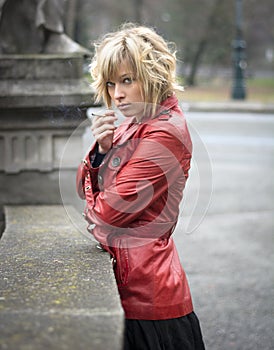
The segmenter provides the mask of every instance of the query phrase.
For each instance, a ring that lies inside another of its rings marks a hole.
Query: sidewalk
[[[188,119],[197,132],[193,134],[193,151],[192,166],[184,194],[185,198],[184,210],[174,234],[180,257],[189,279],[195,310],[200,319],[207,350],[273,350],[274,342],[273,298],[274,300],[273,277],[274,188],[273,186],[274,170],[273,156],[274,152],[274,119],[270,115],[258,113],[189,113]]]
[[[181,106],[184,111],[193,111],[216,112],[234,112],[245,113],[243,112],[250,113],[258,113],[273,114],[274,117],[274,103],[267,104],[258,102],[236,101],[212,102],[208,102],[202,101],[204,102],[181,102]]]

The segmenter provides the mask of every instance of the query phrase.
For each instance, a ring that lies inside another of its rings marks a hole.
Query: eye
[[[123,83],[127,84],[131,84],[133,82],[133,78],[129,77],[127,77],[123,79]]]
[[[108,81],[107,80],[106,85],[107,88],[112,87],[116,84],[112,83],[114,82]]]

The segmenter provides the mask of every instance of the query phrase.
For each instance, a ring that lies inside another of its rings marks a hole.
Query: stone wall
[[[83,70],[84,64],[84,59],[81,55],[71,54],[67,55],[0,55],[0,187],[1,195],[0,204],[44,204],[61,203],[58,175],[61,161],[63,172],[67,170],[67,174],[71,181],[83,154],[83,142],[82,137],[87,124],[86,113],[87,108],[93,106],[93,92],[90,86],[90,82],[85,79]],[[70,149],[63,153],[66,145]]]
[[[107,350],[122,350],[124,316],[120,301],[109,255],[96,248],[96,242],[86,238],[75,227],[62,206],[55,205],[45,206],[5,206],[6,222],[6,228],[0,241],[0,349],[13,350],[21,349],[36,350]],[[74,217],[78,224],[86,226],[82,217],[70,206],[70,217]]]

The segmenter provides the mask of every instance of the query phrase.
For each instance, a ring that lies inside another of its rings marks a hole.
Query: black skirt
[[[193,312],[185,316],[178,318],[166,320],[137,320],[125,319],[124,345],[123,350],[204,350],[205,348],[203,341],[200,325],[197,317],[194,312]]]

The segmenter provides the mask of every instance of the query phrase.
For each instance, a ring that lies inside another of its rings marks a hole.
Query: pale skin
[[[140,102],[144,102],[141,86],[141,83],[133,78],[133,74],[128,64],[124,63],[120,65],[117,71],[117,75],[107,82],[106,83],[107,89],[112,101],[118,109],[122,112],[125,117],[130,117],[134,115],[138,121],[138,112],[136,112],[136,106],[138,106]],[[114,132],[116,128],[114,124],[118,119],[113,110],[106,110],[103,116],[94,116],[92,120],[92,127],[91,129],[94,137],[98,144],[98,151],[102,154],[106,154],[111,149],[113,141]]]

